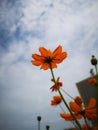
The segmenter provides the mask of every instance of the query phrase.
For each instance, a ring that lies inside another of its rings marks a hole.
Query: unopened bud
[[[41,116],[37,116],[37,120],[40,121],[41,120]]]
[[[93,55],[92,54],[91,63],[93,65],[97,65],[97,60],[95,56]]]

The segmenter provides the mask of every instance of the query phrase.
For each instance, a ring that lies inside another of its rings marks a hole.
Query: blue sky
[[[52,84],[50,80],[51,79],[51,75],[49,71],[41,71],[38,67],[32,66],[30,62],[32,53],[38,53],[38,48],[41,46],[54,50],[58,45],[63,45],[63,51],[67,51],[68,55],[68,58],[54,70],[56,77],[60,76],[65,90],[70,93],[73,97],[79,94],[76,88],[76,83],[86,78],[90,75],[89,71],[92,67],[90,61],[91,55],[96,55],[98,58],[98,1],[96,0],[53,0],[1,0],[0,3],[0,66],[0,130],[36,130],[37,128],[37,124],[36,117],[41,114],[42,120],[41,129],[45,129],[45,125],[50,125],[50,130],[62,130],[65,128],[73,126],[69,123],[67,123],[58,116],[61,111],[59,107],[50,107],[50,101],[55,94],[50,91]],[[69,101],[71,100],[65,95],[66,100]]]

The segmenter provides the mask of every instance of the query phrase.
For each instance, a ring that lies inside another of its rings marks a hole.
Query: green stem
[[[70,109],[62,94],[59,89],[58,90],[58,91],[63,101],[63,102],[69,111],[73,118],[75,122],[78,126],[80,130],[82,130],[81,126],[77,119],[76,119],[74,115]],[[53,80],[55,83],[55,84],[57,87],[58,88],[58,86],[56,81],[54,75],[51,65],[50,64],[50,68]]]
[[[97,65],[95,65],[96,75],[98,75]]]
[[[38,121],[38,130],[40,130],[40,121]]]
[[[65,113],[65,112],[62,106],[61,105],[60,103],[59,105],[60,107],[63,112]]]
[[[96,122],[98,122],[98,74],[97,65],[95,65],[96,75],[96,81],[97,79],[96,87],[97,99],[97,118]]]
[[[69,107],[62,94],[58,88],[58,91],[65,105],[69,111],[76,123],[80,129],[81,130],[82,130],[80,123],[78,122],[72,112]]]
[[[84,120],[88,128],[88,130],[91,130],[90,126],[89,126],[87,121],[85,117],[84,116]]]
[[[74,121],[72,121],[72,124],[75,126],[75,130],[78,130],[78,127]]]
[[[74,121],[70,122],[74,125],[72,126],[75,126],[76,129],[78,129],[77,126]],[[65,113],[65,111],[61,105],[60,103],[59,105],[60,107],[63,112]]]
[[[71,96],[71,95],[61,88],[62,91],[73,100],[75,99]]]

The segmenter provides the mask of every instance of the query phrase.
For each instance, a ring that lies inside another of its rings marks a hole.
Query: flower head
[[[53,91],[51,92],[56,91],[61,87],[62,87],[62,82],[58,81],[60,80],[60,77],[58,77],[56,83],[52,80],[54,79],[50,80],[54,82],[54,84],[50,89]]]
[[[90,78],[88,81],[89,85],[95,85],[97,82],[96,78]]]
[[[55,106],[61,103],[62,101],[62,100],[61,96],[57,95],[56,96],[55,95],[51,101],[51,105],[54,106]]]
[[[89,130],[87,125],[85,124],[83,124],[82,127],[83,130]]]
[[[31,63],[36,66],[41,66],[41,69],[46,70],[50,68],[57,68],[57,64],[61,63],[67,56],[67,52],[62,52],[62,47],[60,44],[53,52],[49,50],[45,49],[47,48],[41,47],[39,49],[40,55],[36,54],[32,54],[33,61],[32,59]]]
[[[82,127],[83,130],[89,130],[88,126],[85,124],[83,124]],[[98,130],[97,127],[98,126],[93,126],[89,129],[92,130]]]
[[[91,98],[88,104],[84,107],[83,107],[79,105],[75,102],[71,102],[69,103],[70,107],[71,110],[76,118],[77,119],[81,119],[83,117],[87,118],[89,120],[95,119],[97,115],[97,112],[95,111],[97,111],[95,107],[96,105],[96,100],[93,98]],[[73,119],[73,118],[71,114],[61,113],[63,114],[60,114],[61,117],[68,121],[74,120]]]

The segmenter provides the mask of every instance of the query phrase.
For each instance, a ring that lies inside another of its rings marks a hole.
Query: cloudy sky
[[[31,65],[31,57],[32,53],[38,53],[38,49],[41,45],[53,51],[58,45],[62,45],[63,51],[67,51],[68,56],[64,62],[58,66],[58,69],[55,69],[54,72],[56,77],[60,76],[60,78],[63,83],[63,88],[74,97],[74,96],[79,95],[75,84],[80,81],[86,78],[90,75],[89,71],[92,67],[90,61],[91,55],[96,55],[98,58],[98,0],[35,0],[0,0],[0,130],[37,130],[37,122],[36,118],[38,115],[42,115],[41,129],[45,130],[45,125],[50,125],[50,130],[62,130],[65,128],[73,126],[69,123],[67,123],[58,116],[61,111],[60,107],[50,107],[50,101],[53,96],[57,94],[50,91],[52,84],[50,80],[51,78],[50,70],[44,71],[37,67]],[[64,95],[67,101],[70,100],[68,96]]]

